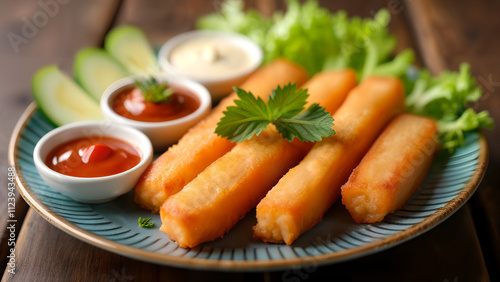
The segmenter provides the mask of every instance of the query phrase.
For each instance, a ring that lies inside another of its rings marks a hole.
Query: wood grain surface
[[[498,281],[500,265],[500,208],[497,204],[500,200],[500,149],[497,144],[500,137],[500,129],[485,132],[490,150],[489,167],[482,183],[469,203],[443,223],[419,237],[380,253],[338,264],[265,273],[233,273],[194,271],[148,263],[120,256],[92,246],[70,236],[47,222],[27,206],[18,195],[16,202],[18,221],[16,251],[16,275],[5,272],[2,281],[241,281],[379,281]],[[22,34],[26,21],[41,21],[40,11],[46,11],[38,4],[52,1],[1,1],[0,6],[0,76],[2,107],[0,128],[4,133],[0,138],[1,169],[0,178],[2,185],[7,188],[7,151],[10,134],[22,112],[32,100],[30,85],[32,75],[39,68],[48,64],[57,64],[71,75],[73,57],[79,49],[88,46],[101,46],[107,31],[113,26],[132,23],[143,29],[154,46],[158,46],[176,34],[193,29],[196,18],[219,9],[221,0],[153,1],[96,1],[70,1],[66,4],[59,4],[57,11],[36,29],[26,43],[15,46],[9,40],[8,33]],[[411,47],[417,51],[419,63],[437,73],[446,69],[456,70],[461,61],[468,61],[485,94],[484,98],[473,106],[478,110],[487,108],[498,123],[500,119],[500,37],[499,2],[491,0],[460,2],[449,0],[330,1],[324,0],[319,3],[333,11],[344,9],[352,16],[370,17],[380,8],[386,7],[392,14],[391,29],[399,41],[398,50]],[[7,251],[7,225],[6,189],[5,195],[0,197],[0,223],[2,234],[0,252],[5,270]],[[255,8],[268,15],[276,9],[284,9],[284,1],[253,0],[245,2],[248,8]]]

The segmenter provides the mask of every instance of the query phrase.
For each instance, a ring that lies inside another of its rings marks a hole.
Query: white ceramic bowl
[[[150,163],[153,155],[152,146],[150,140],[141,132],[135,129],[128,127],[104,122],[94,121],[72,123],[55,129],[42,137],[36,145],[33,153],[34,163],[40,175],[45,182],[55,190],[77,201],[87,203],[102,203],[110,201],[117,197],[130,191],[135,185],[141,175]],[[96,135],[113,137],[127,142],[135,147],[139,151],[141,158],[140,163],[130,169],[120,173],[108,176],[100,177],[78,177],[65,175],[57,172],[48,167],[44,161],[52,149],[61,144],[78,138],[96,136]]]
[[[158,56],[159,64],[163,71],[170,74],[182,76],[196,81],[202,84],[208,89],[214,100],[218,100],[232,92],[233,86],[240,86],[250,74],[254,71],[261,65],[263,58],[263,54],[262,50],[258,44],[246,37],[240,34],[215,31],[201,30],[183,33],[172,38],[165,43],[161,48]],[[170,60],[170,56],[173,50],[180,44],[193,39],[204,38],[202,37],[213,38],[219,38],[241,48],[250,57],[250,62],[246,68],[238,72],[234,72],[229,75],[215,78],[201,78],[197,76],[189,74],[175,66]]]
[[[194,81],[188,79],[175,77],[170,77],[166,75],[155,76],[159,82],[167,81],[170,87],[187,90],[198,98],[200,102],[200,106],[192,113],[181,118],[169,121],[157,122],[146,122],[133,120],[122,116],[116,113],[112,108],[112,102],[118,95],[127,89],[134,87],[134,77],[130,77],[124,78],[114,83],[107,88],[102,96],[100,104],[103,115],[109,121],[115,123],[129,126],[138,129],[147,135],[150,139],[153,145],[154,150],[158,152],[164,150],[169,146],[175,143],[192,127],[204,118],[211,111],[211,99],[208,90],[200,84]]]

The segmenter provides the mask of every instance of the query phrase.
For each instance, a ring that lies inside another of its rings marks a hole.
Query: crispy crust
[[[401,114],[393,120],[379,137],[353,172],[348,181],[342,188],[342,201],[355,221],[359,223],[373,223],[381,221],[388,214],[401,207],[419,187],[426,175],[434,157],[437,146],[437,126],[434,120],[410,114]]]

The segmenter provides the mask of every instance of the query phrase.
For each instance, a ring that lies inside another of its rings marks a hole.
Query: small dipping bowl
[[[123,116],[113,110],[113,103],[116,98],[125,91],[136,87],[134,84],[135,79],[142,79],[139,77],[129,77],[119,80],[108,87],[105,91],[101,99],[100,104],[103,115],[108,121],[132,127],[139,130],[148,136],[152,143],[155,151],[159,152],[165,150],[169,146],[175,143],[192,127],[204,118],[211,111],[211,98],[207,88],[196,82],[185,78],[166,76],[168,75],[157,75],[156,78],[159,83],[163,82],[167,82],[168,86],[180,91],[185,91],[190,93],[198,99],[199,103],[199,107],[193,112],[183,117],[173,120],[154,122],[134,120]]]
[[[133,189],[140,177],[152,160],[153,154],[152,146],[150,140],[141,132],[135,129],[128,127],[104,122],[94,121],[86,121],[84,122],[78,122],[59,127],[49,132],[40,139],[36,145],[33,153],[34,163],[42,179],[53,189],[79,202],[94,204],[108,202],[128,192]],[[60,145],[75,139],[97,137],[109,137],[121,140],[135,148],[138,152],[140,156],[140,160],[138,164],[131,168],[125,171],[107,176],[93,177],[78,177],[66,175],[58,172],[48,167],[45,161],[50,152],[55,148]]]
[[[219,100],[228,94],[232,92],[234,86],[240,86],[250,74],[254,71],[261,65],[263,58],[263,53],[261,48],[255,42],[244,36],[234,33],[229,33],[214,31],[201,30],[183,33],[174,37],[169,40],[161,47],[158,57],[160,67],[167,73],[184,77],[197,81],[206,87],[209,91],[214,101]],[[228,68],[225,71],[224,65]]]

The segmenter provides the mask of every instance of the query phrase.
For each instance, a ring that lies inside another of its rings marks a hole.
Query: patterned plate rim
[[[341,251],[311,256],[277,260],[255,261],[215,260],[172,256],[144,250],[128,246],[103,238],[77,226],[58,214],[52,211],[36,197],[24,178],[16,158],[17,152],[17,146],[22,132],[37,109],[36,103],[32,102],[23,113],[15,127],[10,140],[8,156],[9,165],[15,167],[17,172],[16,181],[20,192],[25,201],[39,214],[52,224],[67,233],[81,240],[98,247],[124,256],[153,263],[195,269],[204,269],[226,271],[248,271],[279,270],[297,266],[320,265],[331,263],[336,263],[368,255],[395,246],[415,237],[431,229],[449,217],[463,205],[473,194],[484,176],[488,162],[488,146],[483,133],[481,132],[478,140],[480,149],[476,171],[470,178],[461,192],[444,206],[421,222],[416,224],[409,228],[383,239],[361,246]]]

